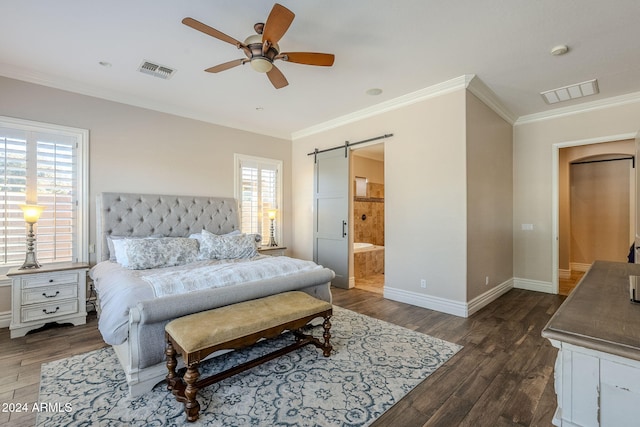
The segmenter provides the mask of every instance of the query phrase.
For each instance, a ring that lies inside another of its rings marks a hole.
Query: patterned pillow
[[[200,245],[199,259],[226,259],[249,258],[254,257],[258,255],[257,249],[256,234],[250,234],[222,235],[216,235],[203,229]]]
[[[198,243],[195,239],[183,238],[172,238],[165,237],[153,239],[122,239],[113,241],[117,262],[127,268],[136,270],[156,268],[187,264],[197,260],[198,254]]]
[[[133,239],[155,239],[165,237],[161,235],[153,235],[145,237],[137,237],[117,236],[111,235],[107,237],[107,244],[109,252],[109,261],[117,262],[117,260],[115,252],[115,248],[113,242],[114,240]]]

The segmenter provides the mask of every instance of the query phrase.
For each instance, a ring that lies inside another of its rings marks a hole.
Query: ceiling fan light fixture
[[[265,73],[269,72],[273,67],[273,65],[271,61],[262,57],[253,57],[250,62],[253,69],[258,72]]]

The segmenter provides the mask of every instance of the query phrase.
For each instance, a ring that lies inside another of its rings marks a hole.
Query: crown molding
[[[386,101],[336,118],[292,133],[290,138],[293,140],[309,136],[345,125],[413,104],[421,101],[466,88],[473,75],[465,75],[458,77],[387,101]]]
[[[559,118],[613,107],[636,103],[640,102],[640,92],[636,92],[627,94],[603,99],[571,106],[559,108],[543,112],[521,116],[515,121],[514,126],[546,120]]]
[[[516,116],[506,108],[492,90],[487,87],[475,74],[467,74],[461,76],[375,105],[295,132],[291,136],[293,140],[305,137],[332,129],[367,118],[445,94],[462,89],[467,89],[512,126],[516,120]]]
[[[507,108],[504,105],[492,90],[487,86],[475,75],[470,75],[471,77],[468,82],[467,89],[482,101],[486,105],[507,122],[513,126],[518,118]]]

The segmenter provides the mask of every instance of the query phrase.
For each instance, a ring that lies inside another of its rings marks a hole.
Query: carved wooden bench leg
[[[166,351],[165,349],[166,360],[166,364],[168,371],[166,378],[168,390],[173,390],[175,386],[178,377],[177,376],[175,369],[177,366],[176,352],[170,340],[167,340]]]
[[[198,390],[196,383],[200,376],[198,368],[199,363],[192,363],[188,368],[183,378],[186,385],[184,392],[185,399],[186,399],[184,404],[187,417],[187,421],[191,422],[196,421],[199,417],[200,406],[196,398]]]
[[[324,357],[329,357],[331,353],[332,349],[332,345],[330,343],[331,334],[330,333],[331,323],[330,321],[331,315],[327,315],[323,323],[324,333],[323,332],[324,344],[322,347]]]

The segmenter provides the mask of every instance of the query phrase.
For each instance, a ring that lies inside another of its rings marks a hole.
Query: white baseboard
[[[563,269],[559,269],[558,271],[558,275],[559,279],[570,279],[571,275],[571,269],[567,270]]]
[[[467,317],[478,311],[492,302],[510,290],[514,287],[514,282],[512,278],[498,285],[486,292],[473,299],[467,303]]]
[[[384,289],[384,297],[388,299],[416,306],[462,317],[466,317],[467,309],[465,303],[438,297],[423,294],[385,286]]]
[[[11,311],[6,311],[8,312],[1,312],[0,315],[0,328],[7,328],[10,326],[11,318]]]
[[[554,294],[553,286],[551,282],[539,281],[535,280],[518,278],[514,278],[513,281],[514,288]]]
[[[384,297],[388,299],[405,303],[461,317],[468,317],[482,308],[489,304],[514,287],[513,284],[513,279],[509,279],[486,292],[467,303],[399,289],[385,286],[384,291]]]

